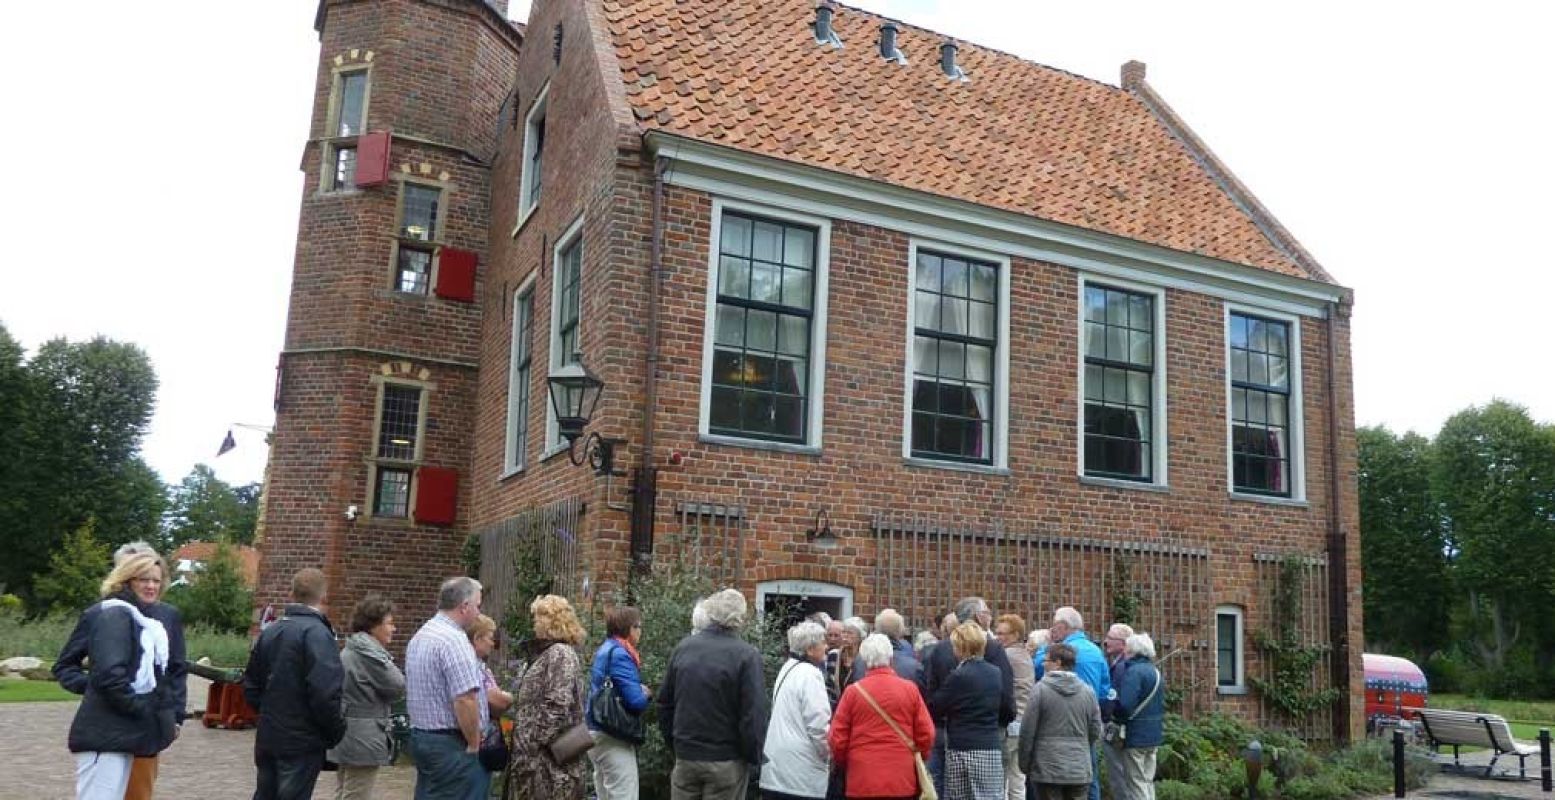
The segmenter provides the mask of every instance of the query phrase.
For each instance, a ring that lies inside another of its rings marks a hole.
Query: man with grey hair
[[[160,600],[147,609],[146,616],[161,622],[168,635],[169,651],[164,677],[170,687],[169,702],[174,710],[175,740],[187,713],[187,663],[185,639],[180,612],[173,606]],[[52,667],[52,673],[62,687],[76,694],[85,694],[89,681],[87,657],[93,624],[99,612],[99,606],[94,605],[82,614]],[[136,756],[132,763],[126,800],[149,800],[153,795],[153,788],[158,771],[158,756]],[[166,591],[172,577],[166,563],[146,541],[137,541],[121,545],[112,556],[115,567],[134,556],[148,555],[157,560],[163,575],[162,592]]]
[[[490,715],[484,692],[484,674],[465,630],[479,617],[483,586],[468,576],[446,579],[439,589],[438,612],[410,639],[406,651],[407,710],[411,726],[410,747],[416,767],[416,797],[420,800],[456,800],[485,796],[490,777],[478,760],[482,731]]]
[[[1109,720],[1123,726],[1125,733],[1120,747],[1108,746],[1109,785],[1113,787],[1113,796],[1119,800],[1153,800],[1157,748],[1164,743],[1164,679],[1154,661],[1156,653],[1153,641],[1148,634],[1132,633],[1124,641],[1125,666],[1117,683],[1118,695]]]
[[[890,665],[898,676],[913,682],[921,689],[922,675],[922,667],[917,658],[912,644],[906,640],[907,628],[904,618],[895,609],[887,608],[880,611],[875,618],[875,632],[886,637],[892,648]],[[862,680],[867,671],[868,667],[862,658],[855,658],[852,681]]]
[[[768,707],[761,656],[755,648],[738,637],[738,630],[745,625],[748,609],[744,596],[735,589],[725,589],[705,599],[702,604],[709,623],[701,634],[684,637],[671,654],[658,697],[659,723],[664,740],[670,744],[676,759],[671,775],[671,800],[744,800],[750,770],[761,761],[768,722]]]
[[[945,638],[929,650],[924,666],[922,689],[936,726],[936,740],[930,761],[930,769],[934,776],[936,787],[943,795],[947,709],[936,707],[934,700],[936,694],[959,664],[952,642],[949,638]],[[982,629],[986,639],[984,661],[1000,670],[1001,677],[1001,689],[999,725],[1006,726],[1015,719],[1014,676],[1006,651],[989,630],[993,615],[986,601],[982,597],[970,596],[958,601],[955,606],[955,616],[960,623],[972,622]]]

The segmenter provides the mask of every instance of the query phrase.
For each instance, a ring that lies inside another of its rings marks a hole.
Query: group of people
[[[418,798],[481,800],[490,794],[492,772],[506,768],[508,797],[578,800],[584,795],[585,752],[599,800],[638,798],[637,753],[649,704],[674,758],[670,789],[675,800],[742,800],[753,781],[768,800],[919,797],[926,780],[947,800],[1001,800],[1098,797],[1099,753],[1104,753],[1113,798],[1153,798],[1154,752],[1162,741],[1165,694],[1150,635],[1113,624],[1098,648],[1075,608],[1058,608],[1048,628],[1031,632],[1017,614],[994,615],[982,597],[961,599],[937,630],[910,635],[901,613],[884,608],[870,624],[815,614],[787,629],[787,656],[768,691],[761,654],[739,635],[751,612],[741,592],[723,589],[694,605],[691,632],[675,646],[657,691],[642,678],[642,614],[631,606],[612,607],[585,681],[582,625],[567,599],[549,594],[533,600],[526,672],[512,694],[500,686],[485,662],[496,646],[496,623],[480,612],[482,586],[470,577],[451,578],[440,585],[436,614],[407,642],[403,672],[389,652],[396,630],[392,603],[370,594],[355,606],[343,648],[323,610],[328,592],[323,572],[306,568],[295,574],[285,612],[260,632],[244,674],[244,695],[260,716],[255,743],[256,800],[311,798],[321,770],[336,769],[336,800],[372,797],[376,772],[395,758],[390,709],[405,699]],[[139,542],[120,549],[97,604],[86,610],[53,668],[62,685],[85,696],[68,736],[76,761],[78,799],[150,798],[158,755],[177,737],[185,705],[185,655],[179,614],[161,600],[167,565]],[[494,720],[512,718],[510,739]]]

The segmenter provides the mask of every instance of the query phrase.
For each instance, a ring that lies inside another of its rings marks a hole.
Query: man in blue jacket
[[[1060,642],[1070,645],[1076,652],[1075,675],[1093,689],[1100,707],[1110,707],[1111,702],[1116,699],[1111,683],[1109,666],[1102,650],[1085,635],[1083,618],[1075,608],[1065,606],[1055,610],[1050,631],[1052,642]],[[1044,647],[1033,658],[1038,679],[1042,677],[1042,661],[1047,653]],[[1100,800],[1099,784],[1094,777],[1089,792],[1089,800]]]

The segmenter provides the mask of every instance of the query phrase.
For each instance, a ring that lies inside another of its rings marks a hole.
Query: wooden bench
[[[1538,753],[1537,747],[1516,742],[1507,720],[1495,714],[1422,708],[1414,709],[1434,750],[1445,744],[1452,746],[1454,753],[1454,764],[1460,768],[1459,746],[1475,746],[1488,748],[1494,753],[1485,773],[1488,778],[1502,754],[1518,757],[1520,776],[1526,778],[1526,758]]]

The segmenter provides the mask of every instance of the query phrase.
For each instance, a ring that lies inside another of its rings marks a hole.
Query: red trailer
[[[1363,656],[1366,698],[1365,708],[1369,729],[1376,730],[1381,722],[1384,726],[1402,719],[1416,718],[1415,709],[1426,707],[1429,693],[1428,682],[1422,670],[1415,663],[1403,658],[1366,652]]]

